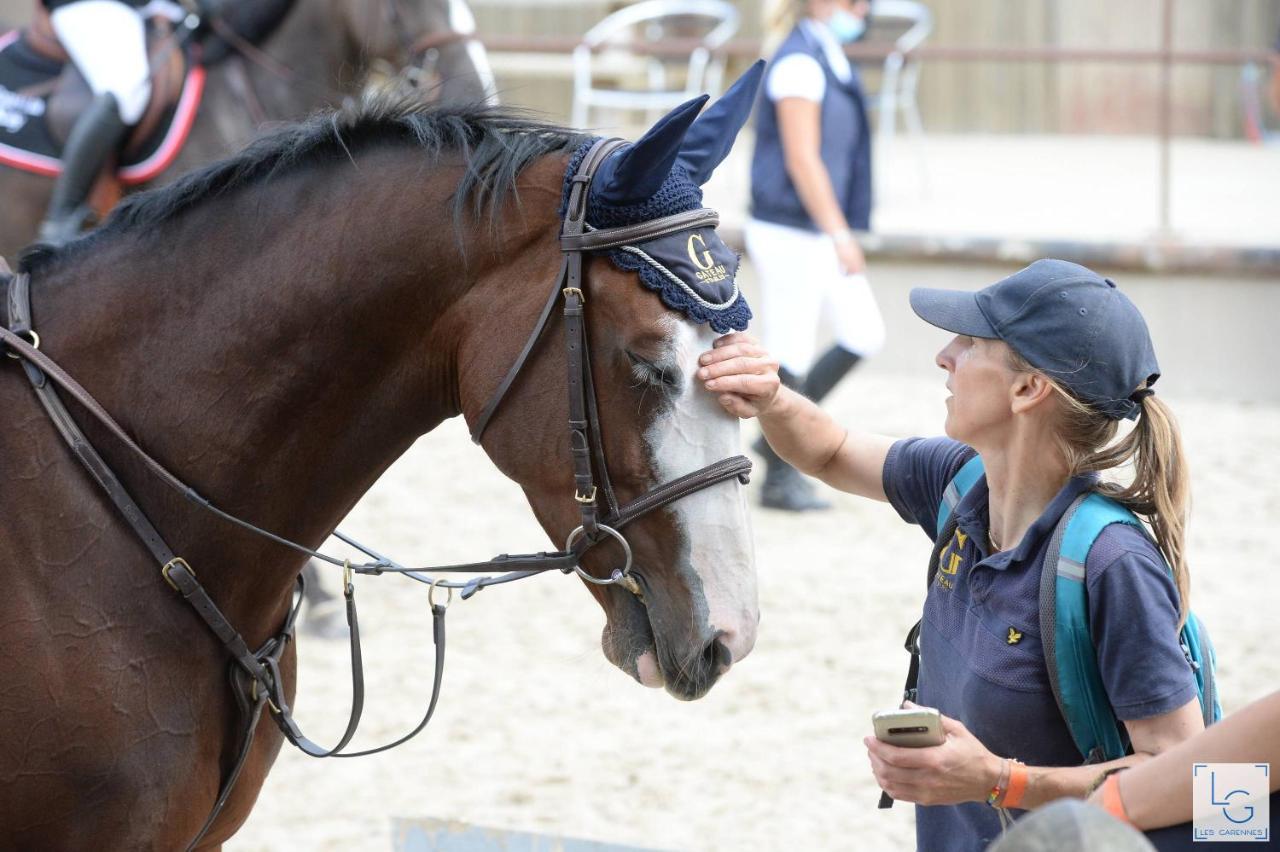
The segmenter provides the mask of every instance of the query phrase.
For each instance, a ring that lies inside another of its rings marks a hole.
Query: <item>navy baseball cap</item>
[[[1062,260],[1043,259],[977,292],[915,288],[910,293],[910,306],[926,322],[956,334],[1004,341],[1025,360],[1112,419],[1135,419],[1141,409],[1142,387],[1152,385],[1160,374],[1146,323],[1135,305],[1111,281],[1080,265]]]

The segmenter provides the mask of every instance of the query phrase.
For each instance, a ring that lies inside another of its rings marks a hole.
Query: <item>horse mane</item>
[[[345,159],[352,161],[360,151],[387,144],[413,145],[423,150],[433,163],[444,153],[461,152],[466,168],[453,196],[454,223],[461,223],[469,208],[478,219],[488,209],[495,224],[500,201],[515,193],[517,179],[525,167],[544,155],[572,151],[588,137],[579,132],[540,120],[518,109],[477,104],[436,105],[401,96],[380,95],[341,110],[321,112],[304,121],[286,126],[252,143],[236,155],[194,171],[171,184],[125,197],[99,229],[59,250],[38,245],[21,259],[26,270],[100,241],[132,233],[143,233],[178,218],[182,213],[218,197],[292,173]]]

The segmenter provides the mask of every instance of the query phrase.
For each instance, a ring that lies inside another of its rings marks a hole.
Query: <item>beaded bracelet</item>
[[[990,807],[998,807],[997,802],[999,802],[1007,787],[1007,782],[1009,775],[1009,766],[1010,762],[1008,758],[1002,759],[1001,770],[997,782],[990,790],[986,798],[986,804]]]
[[[1022,762],[1014,758],[1006,758],[1003,763],[1000,778],[997,783],[988,793],[986,803],[991,807],[1001,809],[1019,807],[1027,786],[1028,774],[1026,767]]]

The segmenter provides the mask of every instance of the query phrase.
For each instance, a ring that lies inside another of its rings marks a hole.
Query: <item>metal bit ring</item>
[[[630,579],[630,572],[633,560],[631,548],[623,535],[615,529],[598,523],[597,528],[611,536],[621,545],[624,555],[624,564],[622,568],[613,570],[610,577],[605,579],[598,578],[588,573],[579,565],[574,564],[574,571],[585,580],[596,585],[612,585]],[[571,550],[575,542],[584,533],[584,528],[580,525],[569,534],[564,547],[565,552]]]

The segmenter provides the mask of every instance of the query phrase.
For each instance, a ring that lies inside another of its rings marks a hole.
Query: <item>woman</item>
[[[139,12],[147,0],[42,0],[58,39],[96,97],[72,127],[62,153],[62,169],[55,184],[48,211],[39,233],[40,241],[58,246],[76,237],[89,215],[88,198],[97,176],[126,135],[127,130],[141,119],[150,97],[151,88],[144,22]]]
[[[780,386],[777,361],[747,334],[726,335],[703,357],[699,376],[725,409],[739,417],[757,417],[769,442],[783,460],[839,489],[892,503],[904,519],[933,534],[940,499],[956,471],[977,451],[987,472],[954,508],[958,526],[923,608],[918,703],[940,709],[948,741],[934,748],[906,749],[866,739],[872,769],[881,787],[897,799],[919,803],[916,832],[920,849],[981,849],[1000,834],[1004,809],[1025,810],[1062,797],[1083,797],[1100,772],[1158,754],[1203,728],[1194,675],[1179,645],[1178,628],[1188,603],[1183,531],[1188,495],[1179,437],[1169,410],[1151,391],[1159,372],[1143,317],[1113,283],[1076,264],[1044,259],[977,293],[916,289],[911,306],[926,321],[958,335],[935,358],[947,374],[946,438],[897,440],[846,430],[802,395]],[[1090,549],[1086,567],[1090,627],[1106,692],[1136,754],[1117,761],[1085,766],[1052,695],[1039,634],[1038,590],[1048,539],[1067,506],[1090,488],[1111,495],[1144,517],[1155,531],[1155,541],[1125,523],[1107,526]],[[1133,462],[1136,480],[1126,488],[1100,482],[1096,473]],[[1133,432],[1114,443],[1120,419],[1137,419]]]
[[[817,402],[862,358],[876,353],[884,343],[884,325],[865,275],[865,262],[853,229],[868,230],[871,204],[870,137],[865,98],[857,72],[847,59],[841,46],[861,37],[870,5],[864,0],[787,0],[786,12],[800,17],[771,60],[757,113],[756,144],[753,157],[751,214],[745,229],[746,248],[761,278],[766,343],[781,363],[781,381]],[[763,506],[793,511],[826,508],[809,483],[760,441],[754,448],[765,456],[767,468],[762,494]],[[814,363],[815,336],[822,309],[834,325],[836,344]]]

